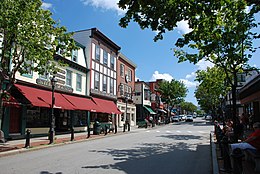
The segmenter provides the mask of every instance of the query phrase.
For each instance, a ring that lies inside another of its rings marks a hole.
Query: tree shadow
[[[128,174],[139,174],[156,173],[173,174],[191,173],[195,173],[204,174],[210,173],[210,167],[206,167],[203,165],[210,166],[209,154],[205,156],[205,151],[208,152],[210,151],[209,145],[205,145],[189,144],[181,142],[175,144],[169,143],[146,143],[140,144],[133,148],[129,149],[116,149],[110,148],[105,150],[97,151],[93,150],[92,153],[101,153],[105,155],[111,155],[116,162],[112,164],[104,165],[86,165],[81,167],[87,171],[85,172],[90,172],[99,169],[112,169],[122,171]],[[195,139],[200,138],[197,136],[184,136],[189,137]],[[193,164],[195,158],[199,160]],[[184,166],[188,163],[189,167]]]

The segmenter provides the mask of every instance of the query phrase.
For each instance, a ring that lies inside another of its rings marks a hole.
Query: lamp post
[[[57,82],[57,80],[54,75],[51,79],[52,93],[52,97],[51,112],[51,118],[50,122],[51,121],[49,133],[49,142],[50,140],[49,144],[52,144],[54,140],[55,129],[54,131],[55,124],[54,109],[55,99],[54,92],[55,86]]]

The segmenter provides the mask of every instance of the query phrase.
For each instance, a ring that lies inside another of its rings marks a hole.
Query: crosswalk
[[[160,133],[165,133],[163,132],[168,133],[179,133],[177,134],[182,133],[194,134],[198,133],[202,134],[209,133],[208,131],[202,131],[200,130],[196,131],[182,130],[162,130],[164,131],[158,130],[146,130],[145,132],[149,133],[153,132]]]

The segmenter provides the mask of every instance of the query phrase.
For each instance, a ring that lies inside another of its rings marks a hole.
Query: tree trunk
[[[235,125],[236,124],[238,123],[237,112],[237,108],[236,104],[237,100],[237,91],[236,93],[237,87],[237,75],[238,74],[234,73],[234,84],[232,86],[232,119]]]
[[[2,90],[3,83],[2,82],[4,81],[0,81],[1,88],[0,89],[0,130],[2,130],[2,126],[3,114],[3,98],[2,100],[3,88]]]

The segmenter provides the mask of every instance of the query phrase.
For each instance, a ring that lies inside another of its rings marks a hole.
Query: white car
[[[179,116],[172,116],[171,119],[172,122],[178,122],[179,120]]]
[[[193,122],[193,116],[191,115],[187,115],[186,120],[186,122]]]
[[[182,120],[186,120],[187,116],[185,115],[180,115]]]
[[[204,118],[207,120],[212,120],[212,116],[208,115]]]

